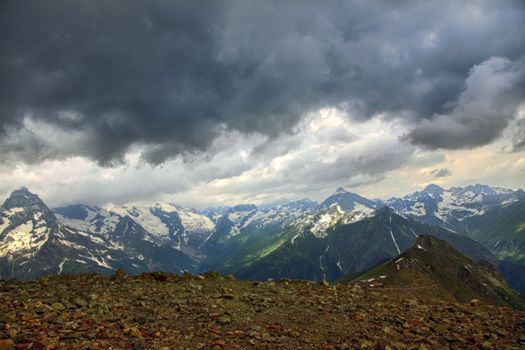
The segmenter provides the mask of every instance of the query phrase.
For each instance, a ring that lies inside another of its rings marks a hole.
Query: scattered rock
[[[196,349],[359,349],[422,350],[454,348],[496,349],[525,347],[525,312],[478,303],[474,309],[471,305],[439,303],[409,292],[395,293],[385,290],[368,291],[368,297],[360,286],[305,282],[285,279],[257,283],[224,278],[215,273],[204,273],[197,276],[187,275],[183,277],[164,273],[148,273],[137,276],[112,276],[84,275],[51,277],[33,282],[2,281],[4,290],[0,294],[0,349],[159,349],[163,350]]]
[[[9,339],[0,339],[0,350],[11,350],[15,348],[15,344],[13,340]]]

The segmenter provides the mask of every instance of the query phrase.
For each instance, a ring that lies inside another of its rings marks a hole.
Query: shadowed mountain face
[[[488,211],[484,215],[470,218],[465,221],[465,232],[469,237],[478,241],[491,250],[500,259],[506,262],[525,266],[525,197],[521,200],[509,203],[507,205],[496,207]]]
[[[496,263],[496,260],[488,250],[472,240],[439,227],[421,223],[413,219],[396,214],[391,208],[385,207],[378,209],[362,220],[352,222],[352,216],[343,216],[331,226],[327,228],[326,233],[322,235],[315,231],[316,223],[300,224],[288,227],[279,234],[268,237],[262,246],[256,243],[245,245],[216,267],[220,271],[232,273],[241,278],[259,279],[288,277],[292,278],[318,280],[323,279],[334,280],[345,274],[354,274],[368,269],[379,261],[394,257],[412,246],[418,237],[423,234],[430,234],[448,241],[455,247],[476,260],[484,259]],[[250,238],[239,236],[238,241]],[[230,247],[226,244],[225,251]]]
[[[393,259],[380,263],[368,271],[358,277],[344,276],[338,281],[343,282],[350,281],[367,285],[382,285],[385,289],[411,290],[443,299],[467,302],[472,299],[478,299],[486,303],[517,308],[525,309],[525,299],[507,285],[503,278],[499,275],[494,266],[485,261],[476,262],[458,251],[445,241],[430,235],[421,235],[411,248]]]

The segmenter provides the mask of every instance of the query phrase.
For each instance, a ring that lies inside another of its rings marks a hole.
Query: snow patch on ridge
[[[126,205],[122,207],[114,207],[112,206],[107,209],[113,211],[122,216],[126,216],[126,215],[130,217],[141,226],[148,232],[157,238],[162,239],[166,239],[169,235],[169,230],[168,226],[161,221],[159,217],[151,213],[150,207],[145,205],[132,205],[128,206]]]
[[[395,246],[398,252],[398,254],[402,254],[401,253],[400,249],[397,243],[393,234],[391,226],[392,218],[390,215],[390,231],[389,229],[390,235]]]
[[[31,219],[8,232],[3,239],[0,246],[0,256],[4,257],[5,256],[25,251],[29,251],[33,254],[38,251],[47,240],[49,233],[49,229],[43,226],[36,228],[35,227]]]
[[[327,230],[339,217],[340,216],[333,213],[328,212],[321,214],[321,215],[317,221],[316,221],[311,229],[311,231],[316,237],[321,238],[325,237],[327,233]]]
[[[177,210],[182,223],[186,231],[194,232],[201,231],[209,231],[213,230],[214,226],[213,221],[209,217],[187,210]]]
[[[347,224],[354,223],[373,216],[375,211],[373,208],[370,208],[363,205],[359,203],[356,203],[354,208],[344,220],[344,223]]]
[[[323,274],[323,279],[326,279],[326,274],[325,269],[323,265],[323,260],[324,256],[328,251],[330,247],[330,245],[327,245],[326,249],[324,251],[320,256],[319,260],[320,266],[320,268]]]

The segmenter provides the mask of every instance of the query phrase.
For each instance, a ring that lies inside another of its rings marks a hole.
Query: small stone
[[[371,342],[367,340],[363,341],[362,341],[359,346],[360,349],[372,349],[374,348],[374,344]]]
[[[229,324],[232,322],[231,317],[227,315],[223,315],[217,319],[217,322],[222,325]]]
[[[133,337],[142,337],[142,334],[140,330],[136,327],[131,327],[124,330],[125,335],[126,334],[128,334]]]
[[[221,349],[225,347],[225,341],[222,339],[215,339],[211,345],[211,349]]]
[[[74,305],[75,304],[80,307],[84,307],[88,305],[88,302],[84,299],[80,298],[76,298],[74,301]]]
[[[481,344],[481,349],[487,349],[485,350],[493,349],[493,344],[491,342],[487,341],[486,341],[482,343]]]
[[[420,304],[419,303],[416,299],[414,299],[410,298],[412,299],[407,299],[405,302],[406,305],[412,307],[416,307]]]
[[[65,310],[67,308],[64,305],[58,302],[56,302],[51,305],[51,306],[53,309],[61,311],[61,310]]]
[[[479,306],[480,304],[480,300],[478,299],[474,299],[470,300],[470,305],[475,306]]]

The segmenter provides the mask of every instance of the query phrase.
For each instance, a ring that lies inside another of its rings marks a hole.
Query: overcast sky
[[[142,201],[167,201],[198,207],[248,202],[259,204],[283,198],[296,199],[304,197],[320,200],[341,186],[366,196],[383,198],[409,193],[433,182],[446,187],[480,182],[502,187],[523,188],[525,181],[525,2],[521,0],[351,1],[150,1],[128,0],[29,1],[9,0],[0,3],[0,194],[4,196],[24,184],[53,206],[79,202],[97,204]]]

